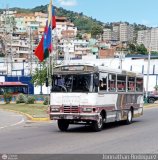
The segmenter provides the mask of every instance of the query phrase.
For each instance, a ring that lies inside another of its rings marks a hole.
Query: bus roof
[[[0,87],[5,87],[18,86],[28,86],[28,84],[26,84],[19,82],[0,82]]]
[[[64,72],[62,73],[68,72],[68,71],[72,73],[72,74],[76,72],[78,73],[89,72],[109,72],[107,73],[111,72],[109,73],[121,74],[125,75],[134,76],[143,77],[143,74],[129,71],[118,69],[111,68],[103,65],[98,65],[98,66],[90,64],[72,64],[68,65],[63,65],[57,66],[53,69],[58,69],[54,71],[56,71],[57,74],[58,72],[60,73]],[[87,70],[84,67],[90,67]],[[61,70],[59,69],[60,67],[61,69]],[[83,66],[83,69],[82,67]]]

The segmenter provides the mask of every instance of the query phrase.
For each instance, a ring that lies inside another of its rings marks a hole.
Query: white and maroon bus
[[[52,86],[50,98],[50,120],[58,120],[58,126],[61,131],[66,131],[70,124],[84,124],[91,125],[96,132],[102,130],[104,123],[119,121],[124,120],[128,124],[132,123],[132,118],[137,117],[143,114],[143,75],[131,72],[113,69],[110,69],[104,66],[82,65],[62,65],[54,68],[54,74],[52,77]]]

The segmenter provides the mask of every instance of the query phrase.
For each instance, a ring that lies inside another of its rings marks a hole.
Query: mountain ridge
[[[98,20],[94,18],[84,15],[83,12],[80,13],[64,9],[65,8],[59,7],[60,8],[55,7],[56,9],[56,15],[59,16],[64,16],[66,17],[77,26],[78,30],[83,33],[91,33],[93,27],[98,26],[102,28],[111,28],[112,30],[112,26],[115,24],[124,23],[131,24],[128,22],[109,22],[105,23]],[[28,9],[16,7],[11,8],[8,10],[15,10],[19,13],[31,13],[38,12],[47,13],[47,5],[40,5],[42,6],[38,6],[31,9]],[[143,30],[151,28],[152,27],[145,26],[147,25],[133,23],[132,25],[134,26],[135,31]],[[0,9],[0,12],[5,11],[2,9]]]

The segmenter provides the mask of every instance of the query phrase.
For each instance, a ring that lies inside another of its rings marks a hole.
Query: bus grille
[[[64,113],[79,113],[79,107],[77,106],[64,106]]]

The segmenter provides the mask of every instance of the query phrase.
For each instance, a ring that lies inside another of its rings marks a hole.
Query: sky
[[[143,24],[152,27],[157,27],[158,25],[158,0],[53,0],[53,4],[58,7],[61,7],[65,9],[78,12],[82,12],[86,15],[97,19],[105,23],[110,22],[117,22],[122,21],[122,22],[126,21],[130,23],[132,23]],[[0,0],[0,8],[5,8],[6,4],[7,5],[11,8],[12,7],[33,8],[40,5],[44,5],[48,4],[51,0]]]

